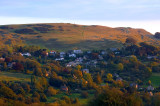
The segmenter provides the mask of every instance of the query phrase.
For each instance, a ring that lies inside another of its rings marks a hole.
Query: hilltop
[[[32,45],[37,45],[48,48],[48,49],[65,50],[76,48],[79,48],[84,50],[93,49],[99,49],[113,47],[118,47],[120,48],[124,42],[125,42],[126,38],[131,37],[137,40],[138,44],[140,42],[147,42],[153,44],[159,44],[159,41],[154,38],[152,34],[148,32],[143,29],[135,29],[128,27],[122,27],[114,28],[103,26],[93,25],[89,26],[83,25],[79,25],[67,23],[52,23],[50,24],[36,24],[16,25],[8,25],[0,26],[0,39],[1,43],[0,43],[2,46],[7,44],[10,45],[23,45],[27,44]]]

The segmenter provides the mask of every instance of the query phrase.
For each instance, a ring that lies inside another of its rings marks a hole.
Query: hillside
[[[3,47],[4,44],[15,45],[17,44],[20,45],[28,44],[33,45],[37,45],[51,49],[63,50],[65,49],[66,50],[76,48],[80,48],[85,50],[88,49],[99,49],[111,47],[121,47],[123,42],[125,42],[126,38],[129,37],[135,38],[138,42],[148,42],[154,44],[155,44],[155,40],[152,35],[152,34],[142,29],[135,29],[127,27],[126,28],[122,27],[117,28],[113,28],[102,26],[93,25],[91,26],[78,25],[66,23],[54,23],[52,24],[38,24],[18,25],[14,25],[0,26],[0,43]],[[157,44],[159,44],[159,41],[156,41]]]

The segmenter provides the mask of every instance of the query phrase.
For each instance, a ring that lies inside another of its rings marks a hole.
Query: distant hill
[[[84,25],[80,25],[65,23],[53,23],[49,24],[36,24],[16,25],[10,25],[0,26],[0,43],[2,46],[7,44],[10,45],[23,45],[27,44],[32,45],[37,45],[51,49],[62,50],[66,50],[76,48],[87,50],[90,49],[103,49],[111,47],[121,47],[123,42],[125,42],[126,38],[131,37],[137,40],[137,42],[146,42],[154,44],[159,44],[159,40],[156,39],[152,34],[148,32],[143,29],[135,29],[127,27],[122,27],[114,28],[102,26],[95,25],[89,26]]]

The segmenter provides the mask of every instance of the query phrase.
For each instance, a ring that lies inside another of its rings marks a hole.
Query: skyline
[[[140,0],[142,1],[134,0],[88,0],[84,1],[78,0],[62,0],[60,1],[52,0],[6,0],[0,0],[0,25],[17,24],[42,23],[68,23],[90,25],[101,25],[111,27],[125,27],[142,28],[152,33],[158,32],[159,31],[158,27],[160,27],[160,14],[158,14],[160,10],[160,1],[158,0]]]

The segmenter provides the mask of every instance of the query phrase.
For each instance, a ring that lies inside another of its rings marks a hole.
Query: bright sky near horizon
[[[160,0],[0,0],[0,23],[1,25],[12,24],[17,24],[38,23],[61,23],[59,22],[68,23],[82,24],[89,25],[102,25],[112,27],[124,27],[143,28],[152,33],[154,33],[160,31]]]

